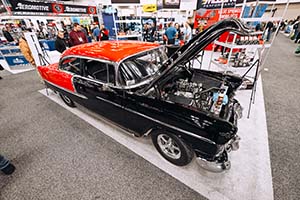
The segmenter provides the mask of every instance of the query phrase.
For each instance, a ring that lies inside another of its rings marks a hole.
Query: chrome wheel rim
[[[177,143],[172,138],[165,134],[160,134],[159,136],[158,134],[157,141],[158,145],[164,154],[173,159],[179,159],[181,156],[181,151]]]

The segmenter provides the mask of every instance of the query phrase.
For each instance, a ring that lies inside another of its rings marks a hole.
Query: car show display
[[[298,41],[300,18],[289,21],[284,18],[290,1],[285,2],[272,0],[261,1],[247,0],[221,1],[183,0],[113,0],[77,1],[5,0],[0,3],[0,81],[3,85],[4,97],[0,108],[6,115],[2,123],[9,134],[0,136],[3,140],[1,151],[16,164],[16,172],[11,180],[24,176],[25,181],[34,179],[33,190],[43,185],[42,198],[52,191],[52,185],[65,189],[61,194],[48,197],[55,199],[65,198],[65,193],[74,199],[97,198],[114,199],[115,195],[127,199],[139,199],[131,193],[145,191],[136,187],[142,182],[146,185],[150,182],[158,183],[143,199],[198,199],[202,197],[213,200],[226,199],[256,199],[273,200],[281,195],[275,194],[274,177],[279,165],[272,160],[278,149],[271,143],[268,110],[271,103],[264,98],[271,93],[265,80],[271,80],[270,85],[277,86],[273,74],[279,72],[278,60],[267,60],[275,38],[279,35],[274,46],[278,48],[281,38],[279,30],[289,32],[289,39]],[[300,54],[300,45],[292,44],[291,56],[296,57]],[[0,174],[0,187],[9,183],[17,189],[13,182],[3,181]],[[24,134],[8,135],[22,127]],[[8,194],[7,200],[22,194],[22,188],[18,194]],[[30,154],[30,160],[23,161],[25,152]],[[19,102],[10,109],[10,100]],[[27,44],[27,51],[23,51],[22,44]],[[34,166],[28,175],[27,166]],[[278,101],[274,110],[280,110]],[[6,93],[10,88],[17,92]],[[34,192],[29,190],[27,198]],[[25,170],[20,168],[24,161]],[[134,184],[133,190],[126,190]],[[15,80],[20,87],[13,85]],[[160,171],[154,176],[154,170]],[[179,187],[173,181],[179,181]],[[32,160],[38,163],[35,167]],[[14,150],[19,145],[21,149]]]
[[[174,164],[180,166],[189,164],[195,153],[199,161],[200,165],[209,170],[219,172],[230,168],[230,162],[226,153],[238,149],[237,121],[241,114],[241,106],[234,98],[234,92],[243,83],[241,78],[215,72],[193,69],[190,61],[213,40],[226,31],[233,31],[245,35],[249,34],[249,29],[236,19],[227,19],[216,24],[196,36],[169,58],[158,44],[138,42],[132,43],[125,41],[94,43],[74,47],[64,52],[59,63],[48,66],[39,66],[38,70],[45,81],[46,86],[58,92],[66,104],[74,107],[76,102],[86,107],[131,131],[137,136],[141,136],[151,134],[154,145],[163,157]]]

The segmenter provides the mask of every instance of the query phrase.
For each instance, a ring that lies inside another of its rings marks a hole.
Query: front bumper
[[[196,159],[198,164],[203,168],[211,172],[219,173],[230,169],[231,165],[230,161],[227,161],[229,160],[223,162],[215,161],[207,161],[207,160],[200,157],[197,157]]]
[[[235,151],[239,149],[239,144],[240,138],[238,135],[234,135],[236,136],[229,141],[229,142],[224,145],[221,151],[217,157],[216,155],[216,159],[212,161],[207,160],[203,158],[199,157],[196,158],[198,164],[203,168],[211,172],[219,173],[230,169],[231,165],[230,160],[229,162],[227,154],[231,151]],[[222,159],[219,158],[222,157]]]

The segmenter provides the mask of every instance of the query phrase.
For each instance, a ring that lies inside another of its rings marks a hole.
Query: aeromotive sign
[[[11,11],[18,12],[41,12],[45,13],[46,12],[48,13],[52,12],[51,6],[50,5],[52,4],[49,4],[41,2],[34,2],[26,1],[14,0],[10,0],[11,7]]]
[[[33,2],[28,1],[24,0],[10,0],[11,7],[11,11],[17,13],[25,12],[36,13],[48,13],[63,14],[61,13],[70,14],[96,14],[96,7],[94,6],[88,6],[72,5],[53,3]]]
[[[198,4],[200,3],[201,4],[197,7],[200,8],[213,9],[217,8],[221,8],[222,6],[222,1],[223,3],[223,8],[227,8],[234,7],[236,3],[236,0],[199,0],[198,3]]]

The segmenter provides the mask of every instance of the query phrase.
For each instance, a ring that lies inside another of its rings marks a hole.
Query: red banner
[[[236,18],[240,17],[241,13],[241,8],[224,8],[222,12],[222,14],[220,17],[220,9],[212,9],[214,10],[208,9],[200,9],[196,11],[194,26],[194,28],[201,32],[202,31],[210,26],[214,24],[220,20],[225,19],[231,17],[236,17]],[[226,32],[220,36],[219,41],[225,41],[228,37],[228,32]],[[210,50],[212,49],[212,45],[209,45],[206,49],[206,50]],[[230,38],[229,41],[231,40]]]

